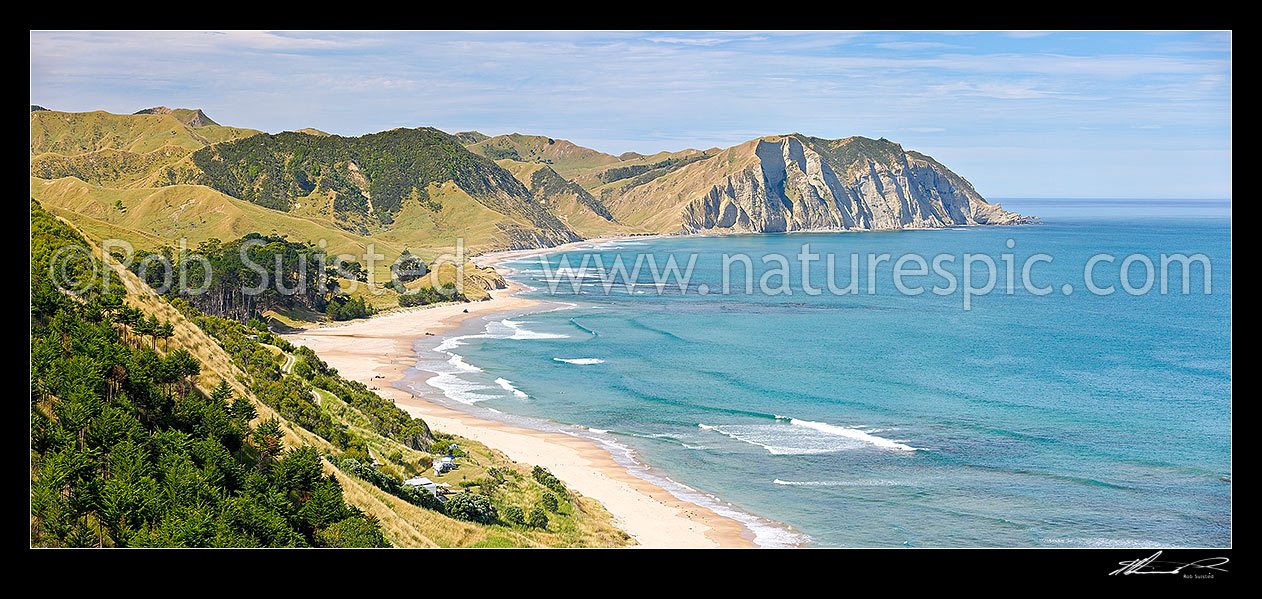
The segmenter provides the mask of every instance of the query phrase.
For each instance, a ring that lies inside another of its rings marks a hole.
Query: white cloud
[[[1009,31],[1002,33],[1006,37],[1017,39],[1029,39],[1045,37],[1053,33],[1050,31],[1024,30],[1020,30],[1016,31]]]

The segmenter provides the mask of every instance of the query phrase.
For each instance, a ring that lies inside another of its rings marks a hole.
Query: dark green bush
[[[541,466],[535,466],[532,470],[532,476],[541,484],[553,491],[559,495],[566,496],[567,492],[566,488],[563,482],[545,468]]]
[[[540,507],[536,507],[531,510],[527,519],[527,524],[532,527],[539,528],[546,528],[548,523],[548,517],[544,510]]]
[[[450,517],[486,524],[495,523],[498,519],[498,514],[490,498],[484,495],[465,492],[451,496],[447,501],[445,506],[446,512]]]
[[[549,493],[544,493],[541,503],[545,510],[555,513],[558,512],[559,507],[556,495]]]

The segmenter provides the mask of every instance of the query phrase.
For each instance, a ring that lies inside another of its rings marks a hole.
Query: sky
[[[145,32],[31,31],[31,102],[54,110],[129,113],[152,106],[201,108],[218,123],[275,132],[310,127],[349,137],[399,127],[433,126],[448,132],[475,130],[491,135],[517,132],[563,139],[612,154],[731,146],[759,136],[797,132],[824,138],[883,137],[932,156],[971,182],[984,197],[1231,198],[1231,32],[896,32],[701,32],[683,31],[311,32],[205,31]]]

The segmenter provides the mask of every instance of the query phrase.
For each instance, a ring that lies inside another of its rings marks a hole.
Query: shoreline
[[[562,433],[540,431],[472,416],[392,385],[406,378],[404,371],[415,366],[414,342],[419,338],[451,331],[470,318],[535,306],[541,302],[515,296],[525,286],[510,280],[507,289],[492,290],[490,300],[391,313],[339,326],[311,329],[282,335],[289,341],[310,347],[346,378],[362,382],[413,415],[426,421],[432,428],[478,441],[516,461],[545,466],[573,489],[600,502],[613,517],[615,525],[632,536],[643,548],[754,548],[752,531],[740,522],[700,505],[682,500],[664,488],[634,475],[597,441]],[[587,240],[552,248],[507,251],[477,256],[479,266],[494,265],[505,259],[563,250],[567,246],[651,237],[640,235]]]
[[[529,286],[506,278],[517,271],[501,262],[619,242],[681,237],[722,237],[760,234],[727,232],[706,234],[640,234],[599,236],[550,247],[485,252],[468,258],[475,266],[496,268],[505,277],[507,288],[487,290],[491,299],[477,302],[439,304],[393,310],[363,319],[280,334],[291,342],[310,347],[348,379],[360,381],[411,414],[426,421],[434,429],[476,440],[518,462],[545,466],[580,494],[597,499],[613,517],[615,526],[631,535],[643,548],[757,548],[759,520],[786,531],[784,526],[727,506],[722,500],[652,471],[651,466],[635,459],[630,448],[580,434],[550,431],[484,417],[447,405],[439,389],[395,386],[409,381],[408,370],[416,371],[416,342],[426,337],[441,338],[476,317],[526,310],[543,305],[544,301],[517,297],[518,292],[531,290]],[[924,227],[904,230],[949,230],[956,227]],[[616,459],[615,453],[626,453],[630,463]],[[703,496],[697,500],[681,499],[693,495]],[[795,231],[782,234],[810,233],[814,231]],[[977,227],[1010,225],[959,225]]]
[[[658,239],[682,236],[677,234],[637,234],[635,235],[614,235],[595,237],[544,248],[532,248],[513,250],[503,250],[488,252],[471,257],[469,260],[479,267],[497,267],[502,261],[571,250],[581,246],[619,242]],[[515,272],[510,268],[508,272]]]

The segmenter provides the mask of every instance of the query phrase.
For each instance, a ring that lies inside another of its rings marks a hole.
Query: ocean
[[[1231,202],[1202,200],[1005,200],[1004,208],[1043,218],[1039,225],[902,231],[675,237],[612,241],[501,263],[543,303],[528,310],[471,319],[449,335],[417,340],[418,364],[402,385],[479,416],[588,437],[610,449],[630,470],[689,500],[743,521],[763,547],[1226,547],[1231,545]],[[688,282],[653,285],[652,265],[662,272],[672,255]],[[1162,268],[1162,254],[1192,256],[1185,276],[1178,261]],[[637,258],[643,266],[632,286],[623,285]],[[613,266],[620,256],[628,272],[618,276]],[[1167,292],[1161,294],[1161,271],[1169,272]]]

